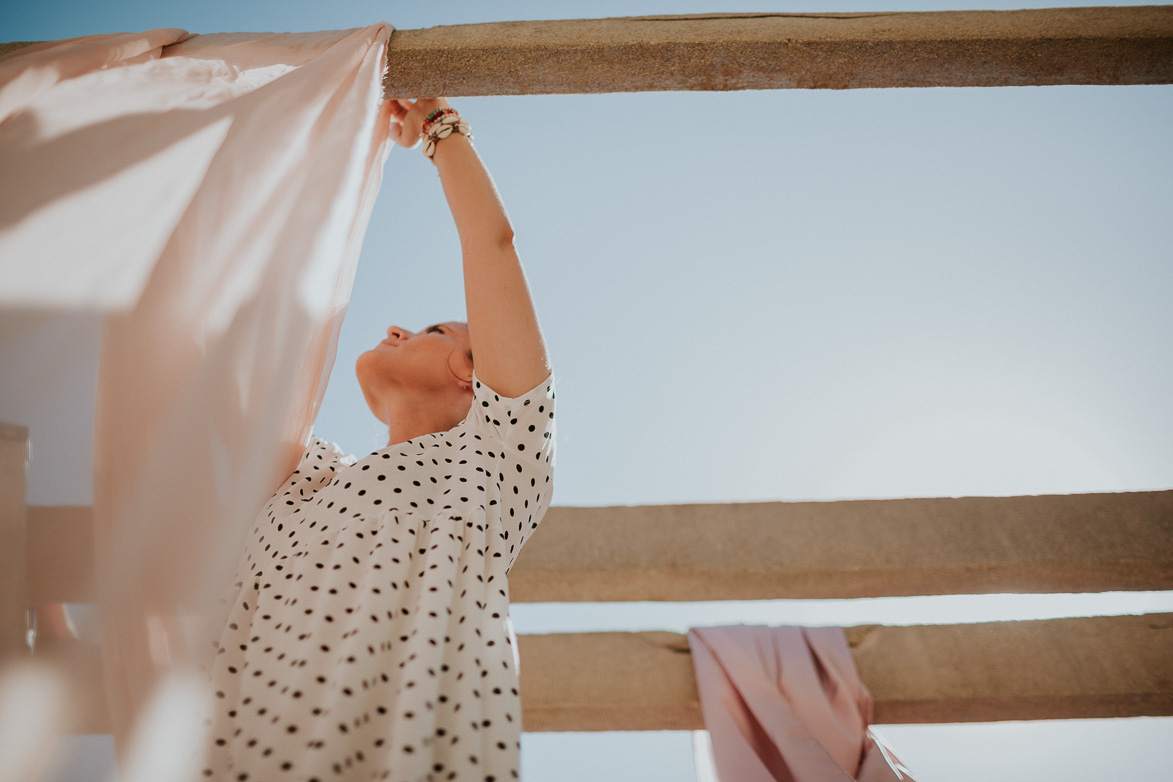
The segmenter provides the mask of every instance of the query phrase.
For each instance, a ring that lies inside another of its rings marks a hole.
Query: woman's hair
[[[467,357],[471,363],[475,366],[474,356],[471,347],[471,341],[470,346],[466,352]],[[465,327],[466,331],[468,330],[468,322],[456,321]]]

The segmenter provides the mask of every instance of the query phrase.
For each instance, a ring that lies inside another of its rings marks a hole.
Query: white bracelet
[[[449,114],[431,125],[426,135],[422,153],[434,163],[434,154],[436,145],[439,140],[446,138],[455,131],[471,139],[473,138],[469,124],[457,114]]]

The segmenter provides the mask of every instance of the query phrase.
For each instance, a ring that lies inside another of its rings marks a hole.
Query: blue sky
[[[454,99],[470,122],[513,221],[559,381],[559,453],[555,505],[584,505],[1128,491],[1173,488],[1173,307],[1173,88],[1144,86],[680,93]],[[353,361],[392,323],[413,328],[463,315],[458,243],[434,170],[416,151],[394,150],[372,219],[335,368],[316,431],[359,454],[385,444],[353,381]],[[38,3],[4,12],[0,40],[43,40],[92,33],[176,26],[198,32],[345,28],[384,19],[401,28],[482,21],[727,11],[875,11],[1047,7],[1054,3],[759,3],[752,6],[676,1],[630,3]],[[881,728],[924,780],[1164,778],[1171,755],[1173,719]],[[518,633],[685,628],[698,624],[926,622],[1173,610],[1169,594],[940,598],[869,601],[775,601],[752,604],[514,605]],[[524,735],[525,780],[691,780],[693,774],[688,733]]]

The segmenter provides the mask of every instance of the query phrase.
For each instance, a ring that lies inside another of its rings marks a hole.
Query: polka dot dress
[[[360,460],[342,455],[336,446],[314,438],[295,472],[264,508],[249,535],[233,589],[233,603],[211,673],[216,698],[205,777],[220,780],[469,780],[501,782],[518,778],[521,719],[516,641],[509,623],[507,572],[549,505],[554,445],[554,394],[552,377],[519,398],[500,397],[474,377],[474,401],[468,417],[455,428],[391,446]]]

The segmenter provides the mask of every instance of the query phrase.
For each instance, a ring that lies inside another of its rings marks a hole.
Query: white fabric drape
[[[380,90],[390,27],[382,23],[362,29],[304,34],[223,34],[190,36],[180,29],[97,36],[30,46],[0,60],[0,308],[104,312],[94,447],[99,589],[110,703],[117,738],[124,739],[164,673],[199,664],[207,625],[216,621],[215,599],[229,578],[243,534],[257,511],[294,467],[323,394],[362,241],[388,148],[388,115]]]

